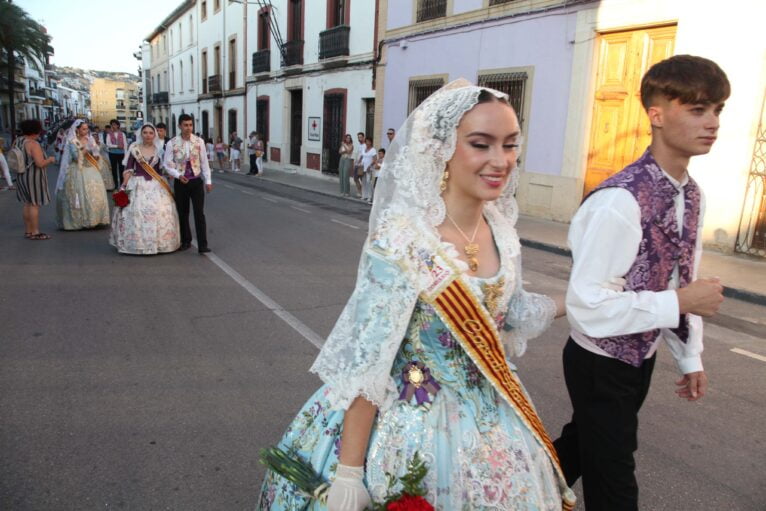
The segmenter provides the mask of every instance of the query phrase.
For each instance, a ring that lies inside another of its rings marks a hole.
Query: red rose
[[[130,202],[128,194],[124,190],[120,190],[114,193],[113,193],[112,197],[116,207],[121,208],[127,206]]]
[[[390,503],[386,506],[386,511],[434,511],[434,508],[427,500],[420,496],[413,496],[405,494],[402,497],[395,501]]]

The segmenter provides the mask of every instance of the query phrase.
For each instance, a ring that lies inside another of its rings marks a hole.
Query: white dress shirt
[[[185,173],[185,168],[179,171],[176,167],[176,163],[173,156],[173,148],[174,138],[167,143],[171,147],[166,147],[164,155],[164,166],[168,173],[174,178],[179,178]],[[212,184],[211,172],[207,155],[207,153],[204,142],[199,144],[200,156],[200,170],[205,184]],[[181,139],[185,162],[190,158],[192,148],[192,144],[191,140],[183,140],[180,136],[176,137]]]
[[[569,231],[568,242],[574,259],[566,299],[567,315],[571,328],[571,337],[579,345],[590,352],[613,358],[593,343],[587,336],[598,338],[632,334],[660,328],[660,334],[646,355],[647,359],[654,354],[661,339],[666,341],[681,372],[685,374],[703,370],[701,359],[703,330],[702,318],[689,314],[689,338],[684,344],[671,329],[679,326],[679,305],[676,290],[679,280],[678,264],[674,268],[666,291],[616,291],[602,286],[613,277],[626,275],[634,262],[643,236],[639,203],[629,191],[619,188],[606,188],[595,193],[585,201],[573,218]],[[665,173],[679,192],[675,199],[677,225],[682,229],[685,206],[683,188],[689,180],[686,175],[681,183]],[[702,252],[701,234],[705,203],[702,193],[692,279],[696,279]]]
[[[107,150],[112,149],[123,150],[121,151],[127,152],[127,137],[125,133],[120,131],[121,132],[114,135],[115,143],[112,143],[110,134],[105,134]],[[120,144],[120,133],[122,134],[122,144]]]

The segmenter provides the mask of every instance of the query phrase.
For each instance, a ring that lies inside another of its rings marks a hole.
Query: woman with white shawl
[[[154,125],[146,123],[136,132],[136,141],[131,144],[125,156],[122,188],[128,193],[130,202],[127,206],[115,209],[113,213],[112,226],[109,242],[121,253],[143,255],[172,252],[176,251],[180,245],[180,236],[179,221],[172,191],[161,174],[161,165],[163,153],[163,142],[158,136]]]
[[[518,180],[519,122],[505,94],[457,80],[436,92],[413,111],[389,148],[378,183],[354,291],[311,369],[324,383],[301,410],[277,446],[291,456],[309,462],[331,485],[324,498],[311,499],[275,471],[267,471],[257,509],[281,510],[296,509],[360,511],[402,489],[401,480],[389,489],[389,476],[404,477],[416,452],[429,468],[423,482],[426,500],[437,510],[493,510],[556,511],[573,509],[575,495],[567,486],[551,441],[506,356],[523,354],[528,340],[539,335],[564,311],[563,300],[526,292],[522,287],[520,245],[515,226],[518,213],[514,194]]]
[[[65,138],[60,169],[56,187],[56,210],[58,228],[65,230],[81,230],[109,224],[109,210],[104,182],[99,171],[100,159],[99,147],[89,132],[88,123],[81,119],[77,119],[68,130]]]

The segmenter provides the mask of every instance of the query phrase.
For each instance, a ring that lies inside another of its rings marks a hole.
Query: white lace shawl
[[[418,296],[430,283],[432,278],[425,262],[442,244],[436,227],[444,221],[446,209],[439,190],[439,184],[446,165],[454,153],[457,127],[462,116],[477,104],[480,92],[486,90],[499,97],[506,97],[501,92],[474,86],[462,79],[449,84],[425,100],[407,119],[389,148],[376,189],[375,200],[369,223],[369,233],[363,249],[358,271],[356,287],[311,369],[327,384],[331,408],[346,409],[360,395],[382,409],[388,408],[397,395],[395,383],[390,373],[395,356],[404,337]],[[511,329],[502,335],[510,353],[523,354],[527,341],[547,328],[555,313],[555,306],[549,298],[524,292],[521,286],[520,246],[515,227],[518,214],[514,194],[518,180],[518,171],[514,170],[508,185],[499,199],[485,205],[485,215],[490,219],[498,248],[503,255],[505,271],[513,272],[514,292],[509,304],[508,319]]]

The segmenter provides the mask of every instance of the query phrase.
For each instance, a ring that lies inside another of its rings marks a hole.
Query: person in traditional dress
[[[104,136],[96,125],[92,134],[93,139],[99,147],[99,170],[103,179],[105,188],[107,191],[111,191],[115,189],[115,184],[111,169],[109,157],[104,140]]]
[[[77,119],[67,132],[56,189],[56,210],[58,228],[65,230],[78,230],[109,225],[109,210],[104,183],[99,170],[100,162],[100,148],[89,133],[88,123],[81,119]]]
[[[208,162],[204,140],[193,134],[194,120],[189,114],[181,114],[178,119],[180,134],[170,140],[167,144],[164,158],[164,165],[167,172],[174,180],[174,193],[180,223],[181,241],[180,250],[188,250],[191,246],[192,238],[189,221],[190,204],[193,209],[195,228],[199,253],[203,254],[211,251],[208,245],[206,223],[204,212],[205,195],[213,190],[211,171]]]
[[[703,338],[702,316],[713,316],[723,299],[721,283],[714,279],[697,279],[697,271],[702,253],[702,226],[705,208],[702,192],[687,170],[691,156],[708,154],[717,137],[719,115],[730,92],[729,79],[716,63],[697,56],[677,55],[653,65],[641,80],[640,97],[651,125],[652,142],[640,158],[599,185],[585,199],[572,220],[568,238],[574,260],[567,293],[567,315],[572,328],[563,352],[564,374],[573,409],[572,418],[554,443],[569,485],[581,478],[587,511],[637,511],[639,491],[635,473],[634,453],[638,447],[638,413],[649,391],[658,345],[665,340],[681,374],[676,392],[682,399],[696,401],[705,395],[708,380],[702,364]],[[625,283],[623,290],[606,290],[597,284],[613,274],[623,276]]]
[[[437,91],[414,110],[390,145],[378,185],[354,291],[311,369],[325,382],[300,411],[277,446],[291,455],[304,459],[330,483],[326,504],[318,499],[310,502],[294,485],[273,471],[267,471],[257,509],[296,510],[308,503],[311,510],[360,511],[387,498],[389,474],[401,478],[416,453],[426,461],[425,498],[438,510],[571,510],[576,498],[565,481],[549,438],[507,356],[524,354],[528,340],[540,335],[563,310],[563,300],[526,292],[522,286],[520,241],[514,226],[519,212],[514,195],[518,181],[519,123],[506,94],[458,80]]]
[[[155,126],[146,122],[136,134],[136,141],[130,145],[125,160],[125,168],[122,187],[129,195],[130,204],[121,208],[115,208],[112,218],[112,228],[109,241],[120,253],[143,255],[172,252],[177,251],[181,244],[179,222],[172,190],[161,174],[163,140],[158,135]]]

